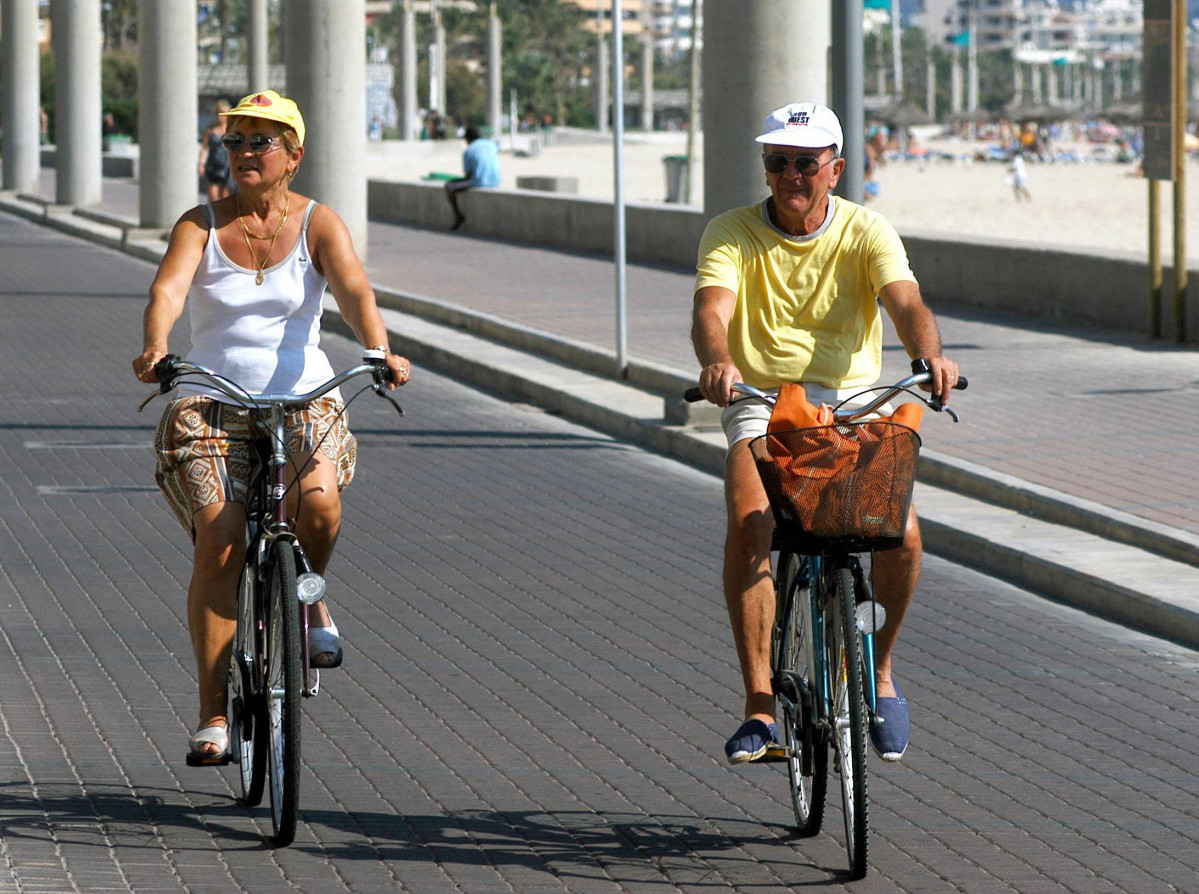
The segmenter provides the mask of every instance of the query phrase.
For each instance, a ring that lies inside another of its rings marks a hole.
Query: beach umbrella
[[[1143,107],[1140,101],[1117,103],[1101,111],[1099,115],[1116,124],[1124,124],[1141,123],[1143,116]]]
[[[868,112],[868,117],[896,128],[901,128],[934,123],[932,119],[924,109],[912,103],[896,104]]]
[[[1025,104],[1009,103],[1005,108],[1005,112],[1011,119],[1023,122],[1030,122],[1042,123],[1063,120],[1070,117],[1070,113],[1062,108],[1042,103]]]
[[[996,111],[981,107],[970,111],[963,111],[952,113],[947,116],[946,120],[951,123],[992,123],[999,120],[1002,116]]]

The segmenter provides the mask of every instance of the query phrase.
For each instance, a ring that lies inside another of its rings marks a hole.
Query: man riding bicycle
[[[843,131],[835,113],[823,105],[800,101],[769,114],[759,137],[770,196],[758,204],[729,211],[710,220],[700,243],[691,339],[702,368],[698,383],[705,398],[724,408],[722,422],[729,445],[725,485],[728,520],[724,556],[723,585],[746,694],[743,723],[726,743],[726,755],[733,764],[759,760],[778,745],[770,667],[770,646],[775,604],[770,565],[770,547],[774,523],[769,504],[748,445],[752,438],[765,434],[770,410],[756,401],[733,402],[732,384],[742,382],[765,390],[800,381],[813,402],[834,404],[877,382],[882,371],[881,301],[910,357],[927,359],[932,369],[932,392],[946,402],[959,374],[957,364],[944,357],[936,321],[923,300],[898,234],[881,215],[831,194],[845,166]],[[902,546],[873,556],[874,589],[889,621],[876,638],[877,723],[869,730],[874,749],[887,761],[899,760],[908,746],[910,723],[906,700],[892,678],[891,652],[919,577],[922,547],[915,510],[911,510]]]

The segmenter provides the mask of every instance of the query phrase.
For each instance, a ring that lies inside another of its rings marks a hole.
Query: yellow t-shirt
[[[831,388],[865,387],[876,383],[881,373],[882,325],[877,295],[884,286],[897,281],[915,281],[901,238],[884,217],[860,205],[830,196],[830,216],[819,230],[807,237],[790,237],[770,224],[765,203],[724,212],[708,223],[700,243],[696,289],[719,285],[738,295],[728,332],[729,349],[747,384],[768,389],[790,382],[812,382]]]

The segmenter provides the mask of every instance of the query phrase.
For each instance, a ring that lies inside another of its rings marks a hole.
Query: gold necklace
[[[273,233],[268,237],[250,233],[243,218],[240,202],[240,194],[235,194],[238,213],[238,219],[253,263],[257,269],[255,281],[257,286],[264,282],[264,271],[268,261],[277,237],[288,218],[290,202],[290,192],[288,192],[285,199],[285,207],[281,218]],[[269,244],[260,264],[250,241],[251,237],[264,241],[269,238]]]

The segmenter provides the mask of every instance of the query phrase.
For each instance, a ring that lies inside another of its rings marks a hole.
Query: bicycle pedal
[[[768,745],[765,753],[753,763],[777,763],[787,761],[791,755],[791,751],[782,745]]]
[[[217,755],[202,755],[189,752],[186,758],[186,765],[193,767],[225,766],[235,762],[233,755],[229,752]]]

